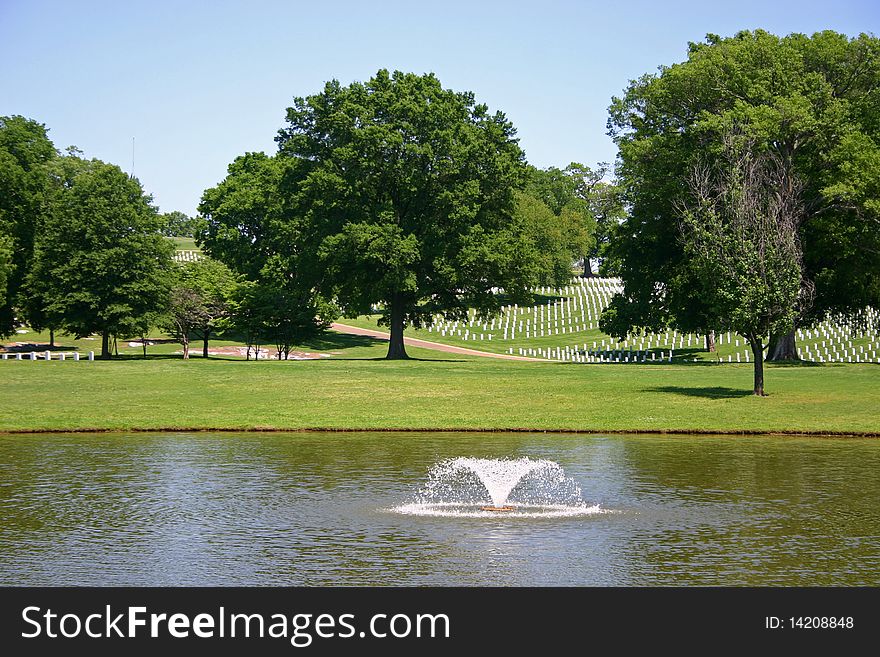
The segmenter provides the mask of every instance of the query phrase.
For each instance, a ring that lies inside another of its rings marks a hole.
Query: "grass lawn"
[[[171,355],[106,362],[0,361],[0,431],[18,430],[214,428],[333,429],[377,429],[390,428],[582,430],[603,431],[834,432],[880,434],[880,369],[877,365],[767,366],[766,381],[769,398],[753,398],[751,365],[590,365],[507,361],[461,357],[409,347],[408,352],[418,360],[400,362],[369,358],[385,354],[385,343],[351,336],[329,340],[336,357],[316,361],[256,362],[216,358],[185,361]]]
[[[404,336],[489,352],[520,355],[520,349],[543,350],[568,347],[579,350],[585,348],[602,350],[602,340],[606,341],[607,349],[637,349],[630,343],[621,343],[597,328],[537,337],[527,337],[521,332],[513,339],[501,340],[501,332],[496,329],[492,340],[465,340],[459,336],[448,334],[444,336],[438,331],[408,327],[404,332]],[[692,346],[678,347],[674,349],[673,363],[694,362],[714,363],[719,359],[736,361],[737,355],[745,362],[745,351],[751,353],[743,338],[732,334],[732,344],[725,335],[714,353],[705,352],[702,341],[694,341]],[[355,318],[342,318],[337,321],[343,324],[388,332],[388,326],[378,326],[379,315],[366,315]],[[863,336],[850,339],[851,346],[865,348],[877,338]],[[652,350],[658,360],[669,351],[669,346],[655,346]],[[800,344],[813,343],[817,340],[802,340]],[[481,329],[473,329],[479,334]]]
[[[200,251],[200,249],[196,244],[194,238],[184,237],[170,237],[168,238],[175,246],[176,250],[196,251]]]

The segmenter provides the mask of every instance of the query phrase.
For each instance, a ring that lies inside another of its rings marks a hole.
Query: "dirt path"
[[[412,338],[404,337],[404,343],[409,346],[425,348],[449,353],[502,359],[538,362],[548,362],[542,359],[506,354],[488,352]],[[378,339],[389,340],[390,336],[385,332],[337,323],[332,323],[331,329],[343,333],[373,337]]]

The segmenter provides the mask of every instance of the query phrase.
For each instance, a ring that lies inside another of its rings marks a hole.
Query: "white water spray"
[[[398,512],[419,515],[484,517],[500,515],[522,517],[555,517],[585,515],[603,512],[598,505],[589,506],[583,501],[580,488],[574,480],[566,475],[562,467],[554,461],[524,457],[516,459],[455,458],[441,461],[430,469],[426,483],[419,493],[415,502],[393,509]]]

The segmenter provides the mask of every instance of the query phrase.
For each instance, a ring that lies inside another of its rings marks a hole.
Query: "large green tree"
[[[96,333],[102,336],[101,357],[110,358],[110,336],[138,334],[140,318],[162,309],[168,298],[172,245],[159,234],[159,218],[137,180],[129,177],[119,167],[99,161],[69,156],[59,159],[55,171],[57,188],[36,246],[33,265],[28,275],[27,286],[42,302],[47,325],[59,327],[80,338]]]
[[[13,332],[17,308],[28,295],[22,288],[31,265],[35,236],[39,231],[46,211],[50,182],[48,167],[57,154],[44,125],[20,116],[0,117],[0,336]]]
[[[383,323],[390,326],[389,358],[406,358],[402,332],[407,325],[422,326],[436,313],[462,318],[471,306],[486,314],[496,309],[498,300],[491,288],[501,286],[514,298],[525,298],[534,277],[535,248],[515,220],[515,189],[523,183],[524,161],[512,124],[499,112],[492,113],[471,94],[444,89],[435,76],[382,71],[368,81],[344,86],[333,80],[317,95],[296,99],[287,112],[287,127],[279,132],[279,158],[288,160],[297,185],[292,191],[305,227],[300,237],[316,244],[323,289],[337,299],[345,314],[367,313],[379,304]]]
[[[832,313],[853,313],[867,305],[880,304],[880,184],[877,164],[880,160],[880,40],[864,34],[852,39],[834,32],[778,37],[759,30],[724,39],[710,34],[704,43],[690,45],[687,60],[631,82],[623,97],[613,99],[608,126],[620,150],[617,172],[631,210],[620,228],[611,250],[614,269],[624,280],[624,290],[607,309],[602,326],[617,336],[641,327],[653,329],[672,323],[685,330],[707,330],[718,327],[718,318],[704,295],[697,293],[706,283],[697,279],[676,226],[677,209],[688,202],[687,178],[699,158],[720,158],[724,136],[735,129],[753,144],[755,151],[773,154],[803,183],[795,225],[803,253],[804,280],[816,285],[812,304],[797,307],[798,321],[805,325]],[[785,341],[777,334],[773,356],[793,356],[793,330]]]

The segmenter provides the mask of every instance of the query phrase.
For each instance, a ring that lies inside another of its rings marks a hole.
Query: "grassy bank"
[[[767,379],[768,398],[760,399],[750,395],[752,370],[750,365],[659,365],[629,366],[534,363],[461,358],[412,348],[411,355],[427,359],[404,362],[335,359],[295,362],[248,362],[220,359],[183,361],[175,358],[105,362],[32,362],[0,361],[0,391],[5,402],[0,409],[0,431],[20,430],[209,428],[340,429],[386,428],[628,430],[650,431],[687,430],[730,432],[757,431],[880,433],[880,367],[873,365],[832,365],[805,367],[768,366]],[[378,346],[358,346],[358,353],[383,350]]]

